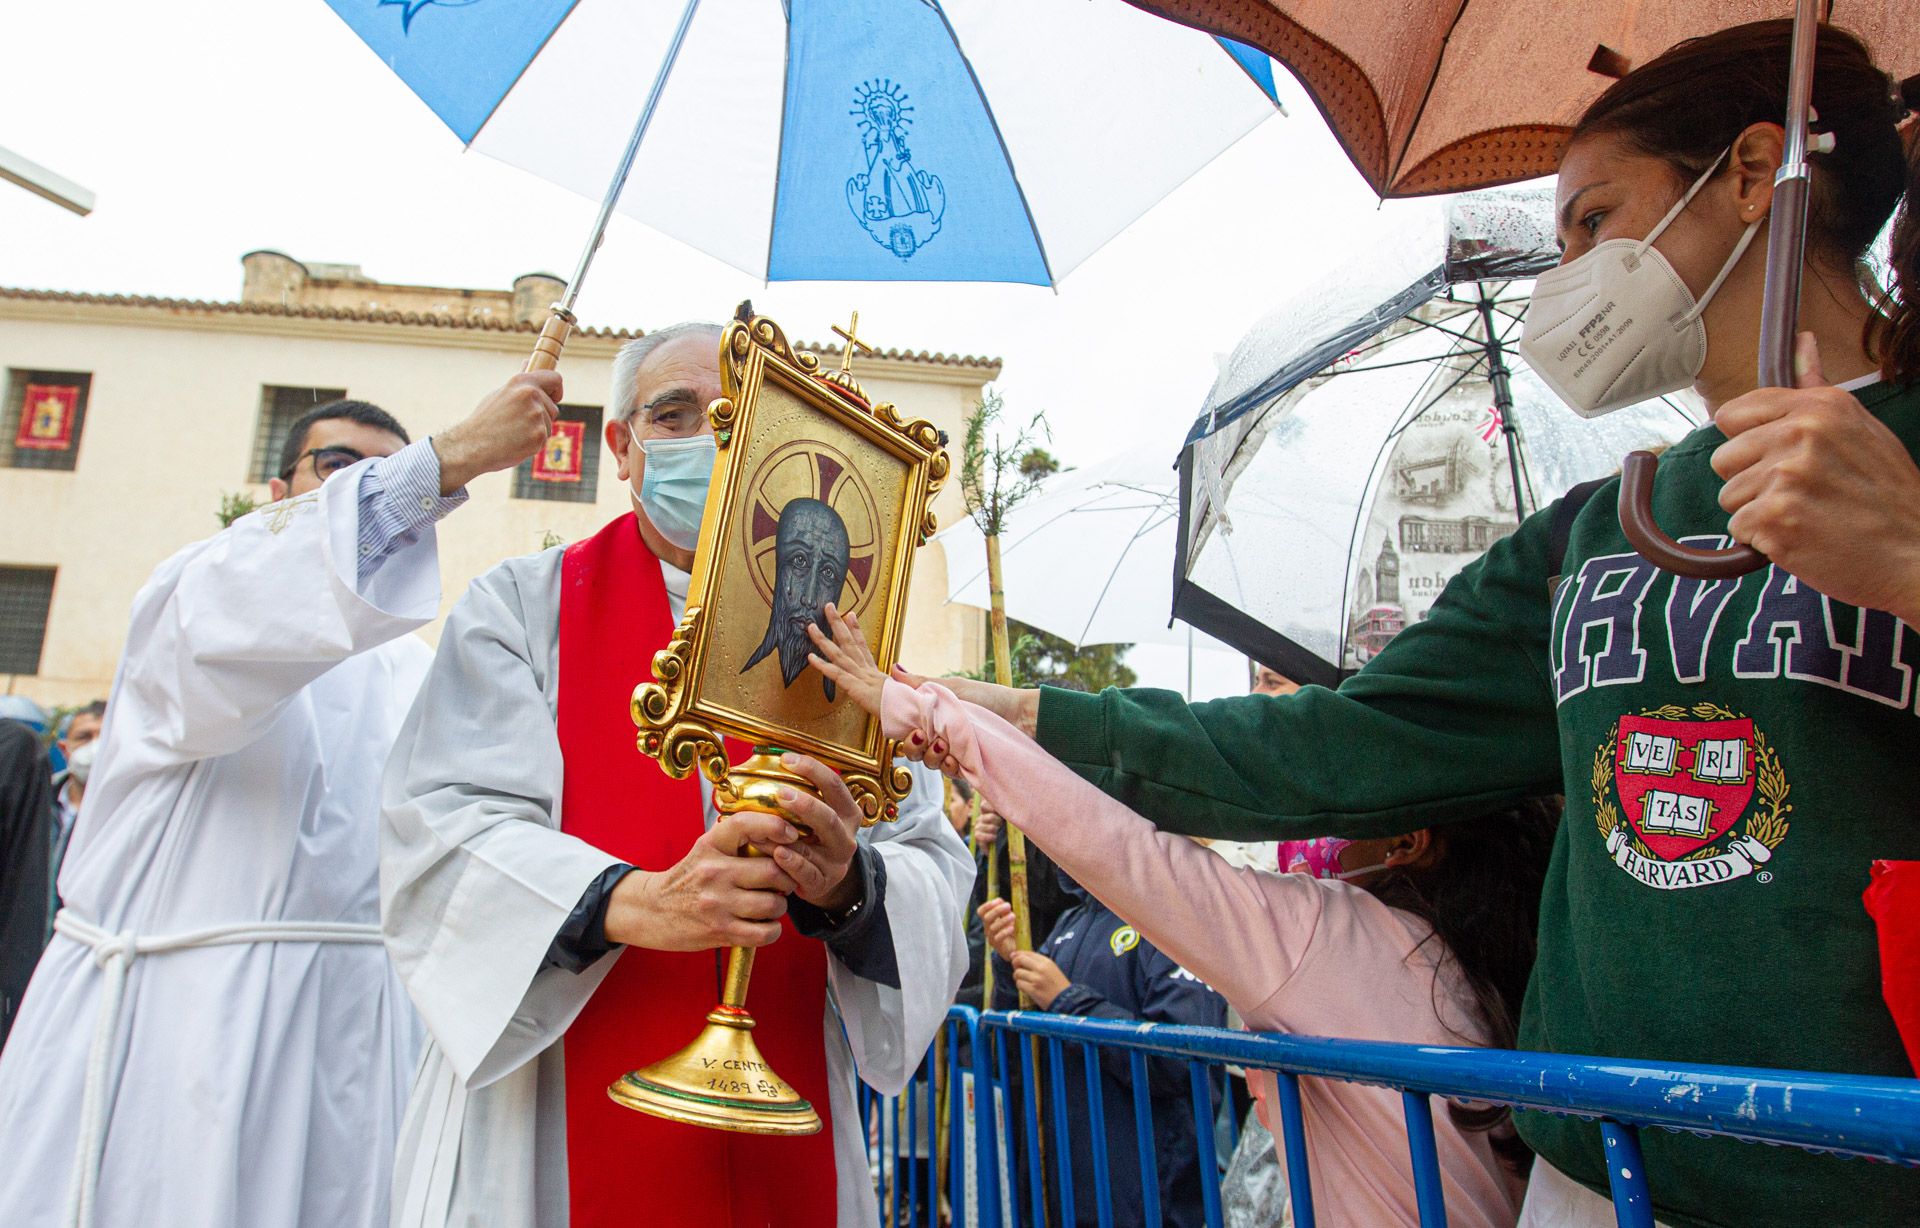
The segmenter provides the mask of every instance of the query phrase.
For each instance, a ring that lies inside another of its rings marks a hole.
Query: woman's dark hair
[[[1431,829],[1439,853],[1425,869],[1393,869],[1366,886],[1383,903],[1421,918],[1433,930],[1422,944],[1438,942],[1440,969],[1452,962],[1472,996],[1491,1048],[1514,1048],[1522,1002],[1535,960],[1537,923],[1542,888],[1562,808],[1561,797],[1530,798],[1513,807]],[[1474,1108],[1450,1100],[1448,1114],[1464,1130],[1491,1131],[1510,1117],[1506,1106]],[[1494,1150],[1523,1176],[1530,1152],[1517,1136],[1504,1132],[1492,1135]],[[1436,1010],[1445,1025],[1447,1016],[1439,1010],[1439,979],[1434,988]]]
[[[1855,273],[1886,312],[1870,321],[1864,341],[1890,381],[1908,382],[1920,376],[1920,161],[1911,159],[1897,128],[1910,111],[1920,108],[1920,75],[1900,83],[1873,65],[1869,51],[1854,34],[1823,24],[1818,33],[1811,105],[1819,116],[1809,130],[1834,135],[1834,150],[1809,156],[1812,172],[1807,236],[1810,260]],[[1680,43],[1619,80],[1591,104],[1573,130],[1573,139],[1600,134],[1619,135],[1637,151],[1667,161],[1686,182],[1705,174],[1744,129],[1756,123],[1784,122],[1793,21],[1777,19],[1744,24]],[[1901,212],[1893,232],[1891,301],[1884,301],[1864,272],[1863,258],[1897,206]]]

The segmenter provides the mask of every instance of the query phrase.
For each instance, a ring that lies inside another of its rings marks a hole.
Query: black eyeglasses
[[[340,471],[359,461],[366,459],[366,455],[353,448],[341,446],[312,448],[301,455],[279,475],[283,481],[291,479],[303,461],[310,459],[316,479],[323,482]]]

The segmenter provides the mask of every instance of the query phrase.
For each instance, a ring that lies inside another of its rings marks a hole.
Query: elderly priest
[[[806,757],[793,763],[826,797],[792,803],[819,842],[803,844],[779,816],[739,814],[717,820],[704,782],[671,779],[636,750],[627,701],[681,616],[715,453],[705,408],[719,394],[718,327],[683,324],[631,342],[616,358],[606,439],[636,507],[587,540],[503,564],[477,581],[452,613],[427,681],[388,766],[382,853],[387,946],[431,1036],[404,1123],[394,1179],[395,1224],[415,1228],[484,1223],[496,1228],[645,1224],[666,1228],[827,1228],[878,1222],[855,1095],[855,1072],[884,1093],[903,1087],[937,1030],[967,963],[961,915],[972,884],[972,862],[941,812],[938,779],[920,770],[897,823],[859,829],[859,811],[833,772]],[[729,1133],[655,1119],[613,1103],[605,1089],[627,1071],[680,1047],[716,1000],[719,946],[757,947],[751,1003],[765,1060],[820,1112],[826,1128],[806,1138]],[[737,856],[743,841],[775,852],[765,859]]]

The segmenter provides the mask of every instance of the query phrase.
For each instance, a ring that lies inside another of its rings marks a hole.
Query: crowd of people
[[[0,1028],[0,1215],[8,1224],[281,1228],[476,1225],[870,1225],[878,1221],[856,1080],[890,1096],[908,1083],[951,1003],[1356,1038],[1911,1077],[1861,896],[1875,862],[1920,860],[1902,772],[1916,750],[1920,603],[1920,213],[1905,132],[1920,80],[1895,81],[1851,35],[1823,27],[1797,388],[1754,386],[1763,272],[1750,244],[1767,222],[1782,151],[1789,26],[1775,20],[1682,43],[1607,88],[1572,133],[1559,172],[1560,268],[1541,277],[1524,352],[1574,409],[1589,413],[1692,385],[1715,418],[1663,456],[1653,506],[1668,531],[1695,544],[1752,543],[1772,562],[1743,580],[1685,581],[1640,560],[1618,527],[1613,489],[1541,511],[1461,573],[1431,610],[1339,688],[1297,687],[1263,666],[1249,695],[1195,704],[1164,690],[1015,689],[880,669],[855,618],[828,601],[809,625],[812,668],[901,742],[914,777],[897,822],[872,826],[829,766],[789,753],[783,815],[721,812],[703,778],[671,779],[634,752],[627,702],[683,614],[715,446],[705,407],[721,394],[714,325],[680,324],[627,343],[615,361],[604,440],[634,507],[589,539],[499,564],[459,599],[433,651],[414,635],[440,608],[435,524],[459,510],[468,481],[530,457],[552,431],[563,382],[552,371],[516,375],[454,427],[419,441],[379,406],[336,401],[294,424],[267,506],[161,563],[137,599],[112,693],[53,726],[22,705],[0,720]],[[1659,1222],[1674,1228],[1917,1222],[1920,1178],[1913,1170],[1674,1133],[1643,1139]],[[752,947],[756,1042],[825,1126],[804,1139],[695,1129],[622,1109],[605,1090],[714,1005],[720,947]],[[1433,1122],[1449,1223],[1579,1228],[1613,1222],[1598,1127],[1577,1119],[1450,1102]],[[1368,1227],[1420,1222],[1398,1093],[1311,1078],[1300,1085],[1320,1222]],[[1103,1132],[1118,1223],[1142,1201],[1128,1059],[1088,1072],[1070,1055],[1069,1086],[1103,1086],[1104,1119],[1082,1106],[1067,1166],[1090,1181],[1090,1139]],[[1204,1181],[1182,1064],[1149,1062],[1160,1205],[1168,1224],[1198,1224]],[[1005,824],[1026,833],[1032,950],[1016,942]],[[1865,277],[1867,250],[1893,217],[1891,296]],[[1273,1079],[1247,1079],[1265,1122]]]

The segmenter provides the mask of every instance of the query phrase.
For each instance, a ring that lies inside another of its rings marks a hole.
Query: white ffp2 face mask
[[[98,751],[98,742],[97,738],[74,749],[67,755],[68,771],[71,777],[83,786],[87,783]]]
[[[1751,222],[1697,303],[1685,283],[1654,243],[1720,168],[1725,153],[1695,182],[1643,240],[1611,239],[1576,259],[1542,274],[1536,279],[1518,351],[1540,378],[1577,413],[1590,418],[1691,386],[1703,367],[1708,343],[1702,314],[1750,244],[1761,222]]]

